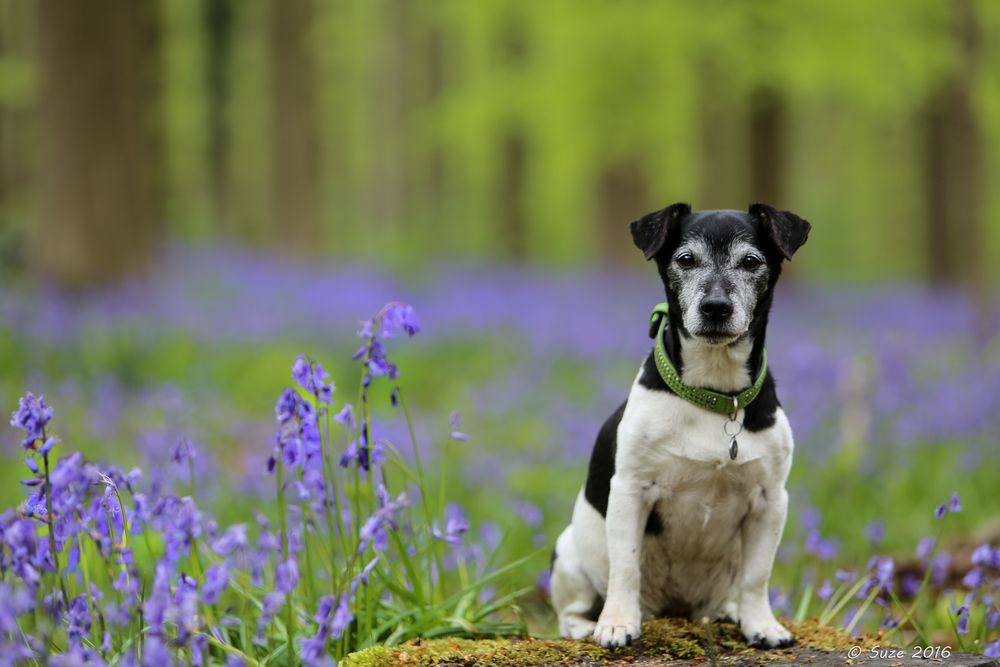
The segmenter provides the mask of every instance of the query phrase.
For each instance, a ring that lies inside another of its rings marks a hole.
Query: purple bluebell
[[[388,538],[387,529],[395,529],[395,515],[407,506],[409,502],[404,494],[400,494],[395,500],[388,501],[370,516],[361,527],[357,552],[362,553],[370,543],[375,551],[384,551],[388,546]]]
[[[34,448],[37,440],[45,440],[45,427],[51,420],[53,416],[53,411],[47,404],[43,396],[34,397],[33,393],[29,392],[19,399],[19,405],[17,410],[13,412],[11,416],[10,425],[25,432],[25,437],[22,442],[23,448],[28,449]]]
[[[968,626],[970,615],[970,610],[968,606],[963,605],[956,612],[957,619],[956,628],[956,632],[960,634],[968,634],[969,631]]]
[[[264,633],[266,628],[285,604],[285,594],[277,591],[273,591],[264,595],[261,612],[258,618],[257,630],[254,638],[254,642],[259,645],[265,644]]]
[[[787,596],[783,593],[781,588],[777,586],[770,588],[768,593],[771,606],[773,610],[788,613],[790,610],[790,602]]]
[[[825,601],[829,599],[833,594],[835,590],[834,587],[829,579],[826,579],[822,584],[817,590],[817,595],[821,600]]]
[[[354,422],[352,405],[348,403],[332,418],[337,423],[347,428],[353,428]]]
[[[988,567],[1000,570],[1000,548],[994,549],[987,543],[981,545],[974,550],[971,559],[973,564],[982,567]]]
[[[461,419],[460,413],[456,410],[451,412],[449,417],[450,431],[449,437],[455,440],[464,442],[469,440],[469,436],[459,430]]]
[[[222,595],[229,586],[229,561],[225,561],[211,566],[205,571],[204,580],[201,589],[201,597],[203,602],[207,604],[213,605],[218,603]]]
[[[430,532],[434,537],[450,544],[457,545],[462,543],[465,533],[467,533],[470,527],[470,523],[468,517],[462,508],[456,504],[450,504],[445,507],[444,516],[444,525],[443,530],[435,520]]]
[[[171,453],[171,461],[175,463],[185,465],[196,457],[196,451],[193,444],[189,438],[183,437],[179,437]]]
[[[66,614],[66,627],[67,635],[72,645],[79,646],[83,638],[90,632],[91,626],[91,617],[87,597],[83,594],[72,599]]]
[[[984,651],[984,656],[992,658],[1000,658],[1000,639],[998,639],[989,643]]]
[[[297,563],[294,558],[290,558],[280,563],[276,569],[275,578],[275,590],[285,594],[291,594],[296,587],[299,579]]]
[[[947,552],[940,552],[934,558],[931,567],[931,582],[937,586],[943,586],[947,580],[951,561],[951,554]]]
[[[212,542],[211,546],[214,552],[223,556],[228,556],[239,550],[245,549],[248,545],[247,529],[246,524],[233,524],[219,537]]]
[[[886,527],[884,522],[876,520],[869,523],[865,529],[866,537],[872,548],[877,548],[881,543],[885,537]]]
[[[978,567],[972,567],[963,577],[962,582],[963,586],[972,590],[976,590],[984,583],[985,577],[982,568]]]
[[[277,421],[281,424],[286,423],[296,415],[298,405],[301,400],[298,394],[291,388],[284,389],[277,402],[275,408],[275,413]]]
[[[340,596],[340,598],[330,623],[330,634],[332,638],[341,638],[355,617],[350,608],[350,602],[346,594]]]
[[[192,639],[190,649],[191,663],[192,667],[204,667],[208,664],[205,659],[208,649],[209,639],[207,635],[203,634],[198,634]]]
[[[917,546],[915,553],[918,559],[922,561],[926,560],[932,552],[936,544],[936,538],[932,537],[926,537],[921,539]]]
[[[900,620],[899,618],[890,613],[888,613],[883,619],[880,626],[880,631],[890,630],[899,626]]]
[[[299,386],[314,396],[323,403],[330,404],[332,396],[333,384],[330,380],[330,376],[318,362],[314,362],[300,354],[292,366],[292,377]]]
[[[902,575],[900,582],[901,591],[904,597],[909,598],[915,597],[918,593],[922,583],[921,579],[911,572],[907,572]]]

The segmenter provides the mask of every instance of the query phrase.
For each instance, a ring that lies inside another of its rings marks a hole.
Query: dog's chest
[[[737,412],[735,424],[726,416],[699,408],[671,393],[650,390],[635,383],[630,396],[618,430],[619,451],[616,456],[616,467],[634,473],[641,478],[652,478],[662,474],[668,476],[667,483],[677,475],[695,474],[702,466],[690,467],[687,463],[710,464],[719,470],[725,469],[737,476],[759,474],[756,467],[746,468],[746,464],[764,459],[779,462],[791,455],[791,434],[783,411],[777,410],[775,422],[771,427],[755,432],[742,430],[743,411]],[[736,432],[736,458],[731,458],[731,436]]]

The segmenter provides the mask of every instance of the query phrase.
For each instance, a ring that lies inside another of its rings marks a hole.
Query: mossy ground
[[[696,660],[708,663],[736,661],[741,662],[749,657],[753,662],[788,661],[795,651],[804,652],[841,651],[856,645],[868,648],[876,643],[875,638],[856,638],[814,621],[783,621],[796,637],[798,643],[790,650],[761,651],[749,648],[735,624],[713,623],[710,627],[678,619],[660,619],[644,623],[642,639],[634,646],[614,651],[606,650],[586,641],[524,639],[512,638],[475,640],[452,638],[417,641],[390,647],[375,647],[348,656],[341,664],[345,667],[396,667],[401,665],[416,667],[520,667],[550,665],[652,665],[674,660]]]

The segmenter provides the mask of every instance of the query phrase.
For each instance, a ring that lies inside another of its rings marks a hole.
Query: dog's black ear
[[[806,242],[811,226],[809,222],[793,213],[779,210],[765,204],[755,203],[750,206],[749,211],[750,216],[758,219],[784,258],[790,260],[795,252]]]
[[[670,232],[684,216],[688,215],[691,210],[689,205],[684,203],[675,203],[660,210],[650,213],[631,223],[630,228],[633,240],[636,246],[643,251],[645,259],[650,260],[657,254],[664,244]]]

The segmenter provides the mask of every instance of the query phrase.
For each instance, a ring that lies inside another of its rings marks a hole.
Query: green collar
[[[660,374],[665,383],[680,397],[697,406],[717,413],[734,417],[737,411],[746,407],[759,395],[767,373],[767,353],[763,350],[760,372],[752,386],[735,395],[725,394],[702,388],[692,387],[685,384],[666,353],[664,340],[668,321],[668,303],[660,303],[654,308],[650,318],[650,336],[655,338],[654,358]]]

